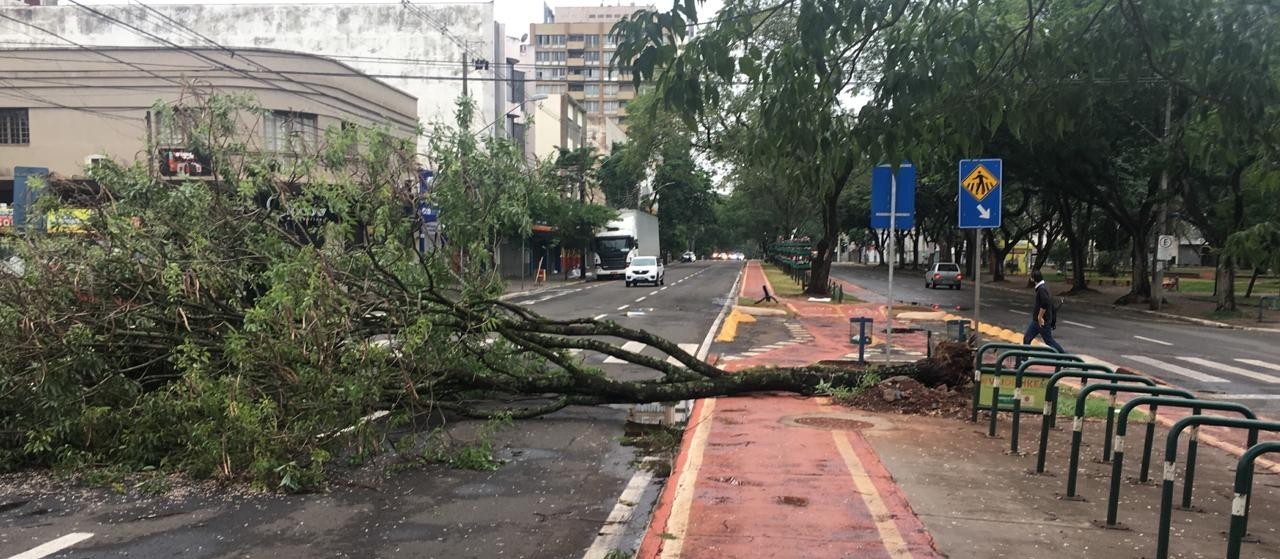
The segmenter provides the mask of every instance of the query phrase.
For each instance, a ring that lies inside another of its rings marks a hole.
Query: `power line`
[[[89,7],[75,0],[68,0],[74,5],[100,18],[124,27],[142,36],[188,53],[193,56],[266,85],[271,88],[290,94],[300,94],[306,96],[304,92],[289,90],[262,78],[250,75],[247,71],[235,68],[229,65],[186,47],[177,44],[99,11]],[[379,121],[383,119],[383,115],[355,104],[347,102],[335,96],[308,87],[318,96],[325,97],[346,103],[357,110],[352,110],[340,107],[321,99],[311,98],[316,102],[336,111],[340,114],[364,112],[367,118],[371,113],[373,121]]]
[[[182,83],[165,78],[161,78],[142,67],[131,64],[131,63],[80,44],[54,32],[32,23],[26,22],[1,13],[0,18],[4,19],[28,26],[53,36],[68,43],[97,54],[104,57],[129,66],[175,84],[181,87],[186,87]]]

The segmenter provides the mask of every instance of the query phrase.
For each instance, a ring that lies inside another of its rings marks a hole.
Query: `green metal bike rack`
[[[1240,419],[1201,415],[1185,417],[1176,422],[1167,435],[1165,453],[1164,472],[1161,493],[1156,559],[1168,559],[1175,474],[1176,466],[1177,442],[1181,432],[1191,426],[1214,426],[1276,432],[1280,431],[1280,423],[1245,419]]]
[[[1128,421],[1132,411],[1139,406],[1150,405],[1150,414],[1146,423],[1147,428],[1143,450],[1143,464],[1149,464],[1157,406],[1192,408],[1192,413],[1198,415],[1207,410],[1239,412],[1247,419],[1257,419],[1256,414],[1249,408],[1239,403],[1205,400],[1191,400],[1154,396],[1142,396],[1131,400],[1122,407],[1119,413],[1116,427],[1111,476],[1107,507],[1106,527],[1115,528],[1121,527],[1117,522],[1120,487],[1125,452],[1124,450]],[[1248,447],[1256,443],[1257,431],[1251,430]],[[1184,508],[1190,507],[1190,491],[1185,494]],[[1189,443],[1188,456],[1194,455],[1189,446],[1198,444],[1193,438]],[[1192,487],[1189,481],[1187,488]]]
[[[1058,357],[1046,358],[1035,358],[1021,363],[1015,371],[1014,400],[1013,404],[1010,447],[1010,452],[1017,455],[1019,451],[1020,423],[1022,403],[1021,399],[1023,384],[1023,379],[1028,377],[1049,379],[1064,369],[1077,370],[1079,366],[1085,365],[1081,359],[1065,354],[1058,354]],[[1051,366],[1055,368],[1054,373],[1048,373],[1028,371],[1029,368],[1036,366]],[[1056,415],[1056,410],[1051,408],[1047,405],[1049,401],[1047,388],[1046,387],[1045,404],[1042,414]]]
[[[1227,559],[1239,559],[1241,552],[1241,544],[1247,530],[1247,524],[1250,492],[1252,485],[1256,459],[1264,454],[1273,453],[1280,453],[1280,442],[1267,442],[1250,446],[1238,461],[1234,489],[1234,496],[1232,506],[1232,513],[1228,538]]]
[[[1072,499],[1076,498],[1076,489],[1078,477],[1078,466],[1085,408],[1088,397],[1094,391],[1105,389],[1110,391],[1112,395],[1112,402],[1108,409],[1108,416],[1112,412],[1114,404],[1114,397],[1117,392],[1125,392],[1157,395],[1180,396],[1189,400],[1194,400],[1196,396],[1185,390],[1164,387],[1150,386],[1113,385],[1095,384],[1082,388],[1077,398],[1073,420],[1073,431],[1069,461],[1066,498]],[[1109,429],[1106,434],[1108,451],[1112,434]]]
[[[1134,382],[1150,386],[1155,386],[1155,382],[1149,378],[1137,375],[1123,374],[1115,374],[1109,367],[1098,364],[1084,364],[1075,366],[1077,370],[1063,371],[1054,374],[1049,380],[1046,386],[1046,395],[1045,408],[1056,412],[1057,402],[1057,382],[1064,378],[1078,378],[1085,382],[1089,379],[1102,380],[1110,380],[1114,386],[1121,382]],[[1037,459],[1036,473],[1041,474],[1045,472],[1048,439],[1051,422],[1056,414],[1045,414],[1042,419],[1041,430]]]
[[[1036,349],[1036,346],[1021,344],[1016,344],[997,342],[992,342],[981,345],[975,354],[974,375],[974,391],[972,401],[970,422],[976,423],[978,414],[980,397],[981,383],[981,376],[983,372],[991,372],[985,368],[982,360],[984,355],[989,352],[1001,349],[1018,349],[1031,350]],[[1057,352],[1051,348],[1046,348],[1050,351]]]
[[[1077,356],[1036,349],[1032,350],[1019,349],[998,353],[992,373],[992,387],[988,436],[995,437],[997,428],[997,418],[999,410],[999,401],[1002,373],[1004,369],[1004,362],[1010,358],[1046,358],[1083,364],[1083,360]],[[1020,408],[1016,394],[1013,404],[1016,408]],[[1062,367],[1055,367],[1055,372],[1059,371]]]

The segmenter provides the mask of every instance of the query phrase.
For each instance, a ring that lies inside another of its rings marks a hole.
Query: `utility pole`
[[[468,96],[468,81],[467,83],[468,76],[469,64],[467,52],[466,52],[465,47],[462,56],[462,92],[463,96]]]
[[[1168,189],[1169,173],[1167,162],[1162,171],[1160,186],[1161,201],[1156,222],[1155,241],[1152,252],[1153,272],[1153,279],[1151,287],[1152,297],[1151,308],[1158,311],[1162,309],[1163,291],[1163,267],[1165,263],[1159,258],[1160,248],[1160,238],[1168,232]],[[1163,142],[1168,154],[1169,146],[1169,132],[1171,125],[1172,101],[1172,94],[1173,84],[1169,83],[1167,93],[1164,120]]]

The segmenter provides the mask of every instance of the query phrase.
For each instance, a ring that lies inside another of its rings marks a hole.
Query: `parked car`
[[[926,287],[932,289],[936,288],[941,285],[945,285],[953,289],[961,289],[963,276],[957,263],[935,263],[925,275]]]
[[[625,283],[627,287],[642,283],[651,283],[655,285],[664,285],[665,281],[664,267],[657,257],[651,256],[635,256],[625,271]]]
[[[682,254],[681,262],[696,262],[697,258],[694,252],[690,251],[687,251]]]

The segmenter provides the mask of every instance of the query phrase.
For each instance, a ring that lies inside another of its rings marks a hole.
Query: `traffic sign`
[[[891,212],[896,213],[892,226],[900,230],[909,230],[914,228],[914,198],[916,178],[916,171],[913,165],[904,162],[899,168],[895,178],[890,165],[879,165],[872,170],[871,213],[871,228],[876,229],[887,229],[891,227],[890,218]],[[896,192],[896,203],[891,204],[891,192]]]
[[[1176,240],[1173,235],[1160,235],[1158,239],[1157,252],[1157,260],[1164,261],[1168,261],[1173,260],[1177,253]]]
[[[959,165],[959,228],[991,228],[1000,227],[1002,220],[1002,159],[978,159],[976,160],[960,160]]]

